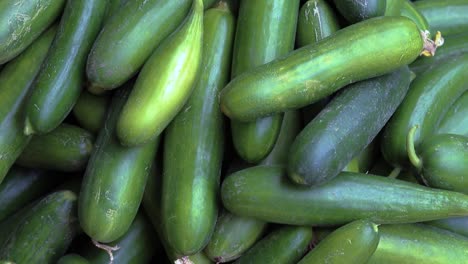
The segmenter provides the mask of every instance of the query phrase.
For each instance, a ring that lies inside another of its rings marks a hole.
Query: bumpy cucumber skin
[[[337,229],[330,234],[322,241],[297,264],[330,263],[341,264],[352,263],[367,263],[368,259],[372,256],[378,245],[380,238],[377,225],[366,220],[356,220]]]
[[[233,263],[239,264],[254,263],[296,263],[306,252],[313,236],[312,227],[301,227],[285,226],[274,231],[257,243],[237,260]]]
[[[468,72],[468,54],[455,58],[444,64],[437,65],[429,70],[418,76],[411,83],[410,88],[405,98],[387,124],[382,135],[381,148],[384,158],[391,164],[396,167],[409,167],[409,161],[406,146],[406,138],[409,131],[414,125],[419,125],[415,135],[415,146],[417,151],[421,142],[430,135],[433,134],[442,118],[456,99],[468,89],[468,86],[465,81],[464,73]]]
[[[454,103],[447,112],[440,123],[436,133],[443,134],[455,134],[459,135],[468,136],[468,118],[466,118],[468,115],[468,91],[465,91]]]
[[[413,3],[418,11],[425,17],[432,31],[440,31],[444,36],[449,35],[454,35],[468,31],[468,18],[466,15],[468,12],[468,0],[439,0],[437,1],[417,1]]]
[[[88,264],[90,263],[88,260],[77,254],[69,254],[65,255],[58,260],[57,264]]]
[[[246,121],[274,113],[302,107],[321,99],[350,83],[389,73],[415,60],[423,49],[423,39],[417,26],[408,18],[395,16],[374,18],[352,25],[337,32],[332,36],[312,45],[307,46],[294,51],[285,57],[281,58],[238,76],[227,85],[221,93],[221,106],[224,113],[233,119]]]
[[[71,172],[84,170],[89,158],[94,145],[94,136],[86,130],[77,126],[63,123],[49,133],[33,137],[15,162],[23,167],[46,169],[67,172]]]
[[[437,220],[426,222],[424,224],[435,226],[442,229],[448,230],[455,233],[468,237],[468,217],[452,217],[454,218],[449,218]]]
[[[130,148],[122,146],[116,137],[115,128],[118,117],[131,89],[131,82],[127,86],[116,92],[114,96],[104,125],[99,134],[84,175],[78,205],[78,216],[84,232],[97,241],[106,243],[113,241],[125,234],[136,215],[141,202],[148,174],[154,159],[159,140],[154,140],[144,146]]]
[[[26,104],[26,109],[25,134],[43,134],[51,131],[57,127],[66,117],[72,109],[78,98],[82,89],[84,78],[83,73],[88,53],[100,29],[104,15],[107,1],[97,0],[68,0],[57,31],[54,41],[40,72],[34,82],[31,93]]]
[[[434,189],[399,180],[359,173],[342,172],[339,176],[326,183],[316,187],[309,187],[299,186],[289,181],[283,168],[278,167],[256,166],[234,173],[227,177],[222,184],[221,195],[225,208],[238,215],[247,216],[274,223],[297,225],[340,225],[359,219],[368,219],[376,224],[389,223],[409,223],[439,219],[454,216],[468,216],[468,196],[457,192]]]
[[[228,8],[226,3],[221,2],[217,7],[207,10],[204,15],[203,55],[201,67],[204,69],[195,85],[192,95],[182,109],[170,124],[165,132],[162,199],[162,222],[165,238],[176,253],[185,256],[195,254],[205,247],[214,229],[218,213],[218,197],[222,160],[224,148],[224,118],[219,108],[218,101],[218,93],[228,81],[234,35],[235,19],[232,13]]]
[[[318,185],[333,178],[374,139],[395,111],[406,95],[410,82],[410,71],[406,65],[390,74],[362,81],[351,85],[332,99],[328,105],[299,133],[290,149],[288,164],[288,176],[296,183],[306,185]]]
[[[12,260],[16,263],[54,263],[64,254],[78,230],[78,224],[76,220],[76,196],[73,192],[67,191],[59,191],[48,195],[31,208],[21,220],[13,229],[4,243],[0,247],[0,258],[5,259]]]
[[[404,225],[379,225],[380,241],[376,251],[367,263],[372,264],[381,264],[400,263],[404,264],[417,263],[429,263],[433,264],[452,263],[464,263],[468,258],[468,238],[445,230],[434,227],[421,224],[408,224]]]
[[[120,86],[132,77],[143,65],[155,49],[169,34],[175,30],[185,17],[190,8],[191,0],[173,0],[169,1],[153,0],[137,0],[135,1],[128,1],[107,21],[96,40],[89,55],[86,69],[88,78],[93,86],[97,86],[105,89],[112,89]]]
[[[1,1],[0,6],[0,64],[3,64],[12,59],[21,53],[35,41],[55,20],[62,12],[66,0],[29,0],[27,1]]]
[[[23,134],[24,120],[24,113],[23,108],[24,104],[24,100],[30,88],[31,84],[39,71],[42,63],[53,40],[57,28],[52,27],[37,39],[32,45],[16,58],[5,66],[0,74],[0,96],[1,100],[0,115],[0,178],[0,184],[3,179],[12,165],[30,140],[30,137]]]
[[[110,96],[106,95],[97,96],[90,93],[86,91],[82,91],[72,111],[79,124],[84,128],[91,132],[97,134],[104,123],[106,115],[110,100]]]
[[[191,12],[179,28],[160,45],[146,62],[139,75],[131,94],[124,107],[117,123],[117,135],[121,143],[126,146],[132,146],[141,145],[159,136],[182,108],[192,92],[193,86],[198,77],[202,56],[203,22],[203,4],[201,0],[194,0]]]

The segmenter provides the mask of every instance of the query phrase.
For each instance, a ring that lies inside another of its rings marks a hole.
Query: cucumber
[[[411,263],[426,263],[430,264],[441,263],[464,263],[468,258],[468,238],[438,228],[420,224],[408,224],[404,225],[385,225],[379,226],[380,241],[376,251],[367,263],[372,264],[377,263],[381,264],[392,263],[410,264]]]
[[[301,257],[305,254],[312,239],[313,233],[311,227],[302,227],[284,226],[272,232],[257,243],[237,260],[233,263],[239,264],[248,263],[295,263],[301,259]]]
[[[368,145],[356,156],[342,169],[342,171],[368,173],[379,156],[380,152],[379,146],[377,140],[379,139],[377,134],[377,137]]]
[[[85,169],[87,163],[93,148],[94,136],[88,131],[73,125],[63,123],[49,133],[33,137],[16,161],[16,164],[26,167],[33,168],[37,168],[68,172],[80,171]]]
[[[423,49],[424,39],[415,24],[406,17],[377,17],[355,24],[343,29],[315,44],[312,44],[296,50],[284,57],[258,67],[253,70],[240,75],[230,82],[221,92],[221,106],[223,111],[228,117],[242,121],[247,121],[274,113],[299,108],[317,101],[329,95],[348,84],[392,72],[400,67],[410,63],[416,59]]]
[[[52,27],[42,35],[27,49],[19,56],[5,66],[0,74],[0,99],[1,97],[0,111],[0,184],[8,171],[27,144],[31,137],[26,136],[22,133],[24,125],[24,111],[23,113],[24,100],[30,88],[31,84],[39,71],[42,63],[46,56],[53,39],[56,31],[56,27]]]
[[[468,136],[468,118],[466,118],[468,115],[468,93],[466,90],[453,104],[449,109],[441,121],[437,129],[437,133],[442,134],[455,134],[459,135]]]
[[[358,155],[374,139],[390,118],[405,97],[410,83],[410,71],[406,65],[392,73],[355,83],[349,86],[336,96],[332,100],[299,134],[292,145],[289,153],[288,166],[288,176],[296,183],[306,185],[316,185],[326,182],[338,175],[352,159]]]
[[[191,0],[173,0],[169,1],[161,0],[134,0],[128,1],[105,23],[90,52],[87,62],[86,71],[88,79],[92,84],[91,87],[99,87],[102,89],[110,89],[118,87],[122,85],[132,77],[140,69],[151,54],[168,35],[175,30],[189,11]]]
[[[130,92],[132,83],[128,83],[125,87],[118,90],[114,96],[105,123],[98,136],[84,175],[78,205],[78,214],[81,226],[86,234],[95,240],[104,243],[114,241],[126,233],[136,215],[141,202],[148,174],[154,159],[159,140],[154,140],[144,146],[128,148],[119,144],[115,131],[116,123],[122,108]]]
[[[49,27],[62,12],[66,0],[31,0],[27,1],[1,1],[0,6],[0,64],[4,64],[23,52],[27,48]]]
[[[34,82],[31,93],[28,98],[25,108],[26,118],[24,132],[27,135],[48,133],[57,127],[66,117],[71,111],[79,96],[83,86],[84,78],[83,72],[86,61],[86,57],[100,29],[106,7],[107,1],[97,0],[68,0],[57,31],[54,41],[41,70]]]
[[[218,196],[221,169],[224,147],[224,139],[223,116],[219,108],[217,97],[219,92],[228,81],[230,61],[234,34],[235,18],[225,2],[220,2],[216,7],[206,11],[203,18],[203,54],[201,66],[203,70],[195,84],[193,93],[184,106],[167,128],[164,143],[164,163],[161,212],[163,232],[168,243],[178,255],[185,256],[195,254],[205,247],[214,229],[218,212]]]
[[[437,220],[426,222],[424,224],[435,226],[439,228],[443,229],[468,237],[468,217],[452,217],[454,218],[449,218]]]
[[[222,185],[221,194],[223,205],[231,212],[238,215],[275,223],[294,225],[328,226],[345,224],[358,219],[367,219],[377,224],[392,223],[409,223],[439,219],[458,216],[468,216],[468,196],[460,193],[450,191],[434,189],[399,180],[360,173],[341,172],[339,176],[326,183],[316,187],[309,187],[299,186],[288,181],[285,170],[279,167],[256,166],[232,174],[225,179]]]
[[[103,25],[107,23],[112,16],[119,11],[119,9],[129,0],[108,0],[106,11],[104,16]]]
[[[110,96],[106,95],[97,96],[90,93],[83,90],[75,105],[72,111],[74,116],[77,120],[80,126],[93,133],[97,134],[104,123],[106,115],[110,100]]]
[[[62,256],[57,262],[57,264],[89,264],[89,261],[81,256],[77,254],[69,254]]]
[[[432,0],[433,1],[417,1],[413,3],[417,9],[427,20],[431,30],[441,31],[445,35],[452,35],[467,32],[468,30],[468,18],[466,15],[468,12],[468,0],[440,0],[436,1]]]
[[[434,132],[443,117],[449,108],[459,96],[468,89],[468,86],[464,80],[464,73],[468,71],[468,54],[455,58],[444,64],[436,65],[415,78],[411,84],[409,91],[403,101],[387,124],[382,134],[381,147],[382,153],[385,159],[391,164],[396,167],[409,167],[410,163],[408,158],[406,146],[406,137],[411,127],[418,124],[420,128],[416,131],[414,144],[417,151],[421,141],[422,141]]]
[[[18,264],[25,263],[54,263],[64,254],[71,242],[78,229],[78,223],[76,220],[76,196],[73,192],[67,191],[60,191],[49,194],[32,207],[16,225],[10,232],[2,245],[0,245],[0,259],[4,259],[11,260]]]
[[[333,263],[337,264],[342,263],[366,263],[375,251],[379,243],[380,238],[377,225],[366,220],[357,220],[341,227],[332,232],[301,260],[297,264],[320,263]]]
[[[201,64],[203,29],[203,4],[201,0],[193,0],[192,10],[181,26],[158,47],[145,64],[139,75],[131,93],[124,107],[117,123],[117,135],[121,143],[126,146],[132,146],[141,145],[156,138],[174,118],[184,105],[191,94],[193,86],[197,79]]]
[[[297,24],[297,19],[299,7],[299,0],[259,0],[255,1],[242,1],[240,5],[233,53],[231,79],[242,73],[249,71],[258,66],[262,65],[287,54],[293,50]],[[272,149],[280,132],[281,125],[283,118],[283,113],[273,115],[261,118],[252,122],[245,122],[231,121],[232,139],[236,150],[240,157],[250,163],[258,163],[267,156]]]

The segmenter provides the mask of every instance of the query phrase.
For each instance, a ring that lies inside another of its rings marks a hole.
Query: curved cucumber
[[[136,215],[141,202],[148,174],[154,158],[159,140],[154,140],[144,146],[128,148],[120,145],[115,133],[116,122],[118,117],[131,89],[131,82],[128,85],[115,93],[104,125],[99,134],[85,172],[79,198],[78,216],[83,230],[93,239],[104,243],[116,240],[127,231]]]
[[[231,118],[246,121],[271,114],[305,106],[321,99],[350,83],[389,73],[415,60],[423,49],[424,40],[419,30],[412,21],[404,17],[377,17],[355,24],[336,32],[335,34],[315,44],[309,45],[294,51],[285,57],[276,60],[240,75],[230,82],[221,92],[221,105],[223,112]]]
[[[423,223],[426,224],[438,227],[458,234],[463,235],[468,238],[468,217],[452,217],[454,218],[449,218],[437,220],[427,222]]]
[[[230,211],[238,215],[251,217],[268,222],[295,225],[340,225],[359,219],[367,219],[377,224],[386,223],[408,223],[433,220],[455,216],[468,216],[468,196],[457,192],[434,189],[399,180],[372,175],[357,173],[342,172],[339,176],[324,184],[314,187],[299,186],[287,180],[285,171],[280,167],[257,166],[234,173],[227,177],[222,184],[221,195],[224,206]]]
[[[41,134],[49,132],[57,127],[66,117],[72,109],[78,98],[82,89],[84,78],[83,73],[88,53],[100,29],[106,7],[107,1],[97,0],[68,0],[63,14],[53,43],[42,68],[33,85],[32,92],[29,97],[25,107],[26,118],[24,132],[27,135],[36,133]]]
[[[441,31],[445,35],[452,35],[462,33],[468,31],[468,18],[466,15],[468,12],[468,0],[438,0],[436,1],[419,1],[413,2],[416,8],[426,19],[431,29],[434,30]]]
[[[110,100],[110,96],[106,95],[97,96],[83,90],[75,105],[72,111],[79,124],[84,128],[91,132],[97,134],[104,123],[106,115]]]
[[[237,260],[233,263],[239,264],[246,263],[296,263],[305,254],[312,239],[313,232],[311,227],[301,227],[285,226],[273,231],[268,235],[257,243]]]
[[[39,71],[43,61],[46,56],[55,34],[56,28],[52,27],[42,35],[27,49],[20,55],[5,66],[0,73],[0,99],[1,97],[0,111],[0,184],[8,171],[27,144],[31,137],[23,135],[23,131],[24,125],[24,114],[23,110],[24,100],[30,88],[31,84]]]
[[[378,245],[380,238],[377,225],[366,220],[357,220],[341,227],[332,232],[304,257],[298,264],[329,263],[341,264],[350,263],[366,263],[375,251]]]
[[[299,4],[299,0],[259,0],[255,1],[243,1],[240,5],[236,31],[232,64],[232,78],[233,78],[244,72],[249,71],[258,66],[262,65],[287,54],[293,50],[295,37]],[[240,157],[251,163],[257,163],[267,156],[272,149],[278,137],[283,119],[283,113],[273,115],[261,118],[252,122],[240,122],[233,120],[231,123],[232,139],[236,150]]]
[[[88,78],[92,84],[91,87],[95,86],[106,89],[110,89],[118,87],[122,85],[134,75],[135,75],[152,53],[167,36],[176,29],[189,11],[191,0],[173,0],[169,1],[159,0],[136,0],[132,1],[128,1],[107,21],[99,34],[89,54],[86,71]]]
[[[219,92],[228,81],[230,61],[234,34],[235,21],[232,13],[225,2],[220,2],[217,7],[207,10],[204,15],[202,69],[192,95],[182,109],[168,127],[165,133],[164,150],[162,201],[162,225],[166,240],[177,253],[183,256],[195,254],[205,247],[214,229],[218,212],[218,196],[221,169],[224,146],[224,136],[223,117],[218,104],[217,97]]]
[[[420,224],[408,224],[404,225],[379,225],[380,241],[376,251],[367,263],[372,264],[384,264],[399,263],[403,264],[418,263],[442,264],[443,263],[463,263],[468,257],[468,238],[438,228]]]
[[[440,123],[436,133],[443,134],[455,134],[459,135],[468,136],[468,118],[466,118],[468,115],[468,91],[465,91],[453,104],[447,112]]]
[[[455,58],[444,64],[437,65],[429,70],[418,76],[411,83],[410,88],[405,98],[392,117],[383,132],[381,143],[382,154],[389,163],[396,167],[409,167],[409,161],[406,146],[406,137],[410,129],[415,125],[419,125],[419,129],[416,131],[414,144],[417,151],[421,142],[434,132],[444,115],[457,98],[461,96],[468,88],[464,78],[464,73],[468,71],[468,54]]]
[[[88,260],[77,254],[69,254],[62,256],[57,262],[57,264],[88,264],[90,263]]]
[[[80,171],[85,169],[87,163],[93,148],[94,136],[88,131],[73,125],[63,123],[49,133],[33,137],[15,162],[23,167],[47,169],[66,172]]]
[[[182,108],[192,92],[193,86],[197,79],[201,63],[203,30],[203,4],[201,0],[193,0],[192,10],[181,26],[159,46],[147,61],[141,71],[119,118],[117,125],[117,135],[121,143],[126,146],[132,146],[141,145],[159,136],[160,134],[173,119]]]
[[[55,20],[62,12],[66,0],[30,0],[28,1],[1,1],[0,6],[0,64],[3,64],[12,59],[21,53],[33,43]]]

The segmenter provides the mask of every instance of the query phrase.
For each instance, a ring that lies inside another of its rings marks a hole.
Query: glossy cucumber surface
[[[97,134],[104,123],[108,107],[110,102],[111,96],[107,95],[96,96],[86,91],[82,91],[72,111],[80,126],[95,134]]]
[[[438,126],[437,133],[442,134],[455,134],[459,135],[468,136],[468,93],[466,90],[452,105],[443,118]]]
[[[452,218],[441,219],[427,222],[423,223],[434,226],[435,226],[442,229],[448,230],[455,233],[468,237],[468,217],[454,217]]]
[[[468,13],[468,0],[430,0],[428,1],[419,1],[413,2],[416,8],[426,19],[432,31],[441,31],[443,35],[452,35],[467,32],[468,30],[468,16],[465,15]]]

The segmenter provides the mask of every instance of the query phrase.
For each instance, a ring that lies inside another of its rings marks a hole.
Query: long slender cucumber
[[[468,238],[468,217],[452,217],[454,218],[449,218],[436,220],[423,223],[426,224],[438,227],[458,234],[463,235]]]
[[[453,104],[449,109],[441,121],[437,129],[437,133],[442,134],[454,134],[468,136],[468,118],[466,118],[468,115],[468,91],[465,91]]]
[[[416,8],[426,19],[432,31],[441,31],[445,35],[453,35],[466,32],[468,31],[468,18],[466,15],[468,12],[468,0],[439,0],[433,1],[419,1],[413,2]]]

